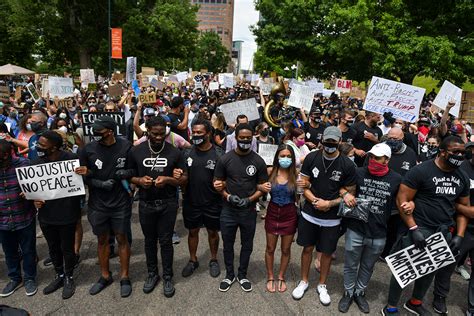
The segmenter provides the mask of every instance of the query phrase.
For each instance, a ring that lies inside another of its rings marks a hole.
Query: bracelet
[[[343,199],[345,195],[349,194],[349,192],[347,191],[345,192],[341,195],[341,196]]]
[[[419,227],[416,225],[413,226],[408,229],[411,231],[418,229],[417,228]]]

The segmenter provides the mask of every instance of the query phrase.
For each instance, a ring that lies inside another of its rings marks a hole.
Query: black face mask
[[[347,120],[346,122],[346,126],[351,127],[353,125],[354,121],[355,120]]]
[[[267,129],[263,129],[260,133],[261,136],[265,137],[269,135],[269,130]]]
[[[40,122],[32,122],[31,125],[31,130],[36,133],[40,131],[42,128],[42,123]]]
[[[401,140],[390,139],[386,141],[386,143],[391,149],[391,151],[396,153],[400,151],[401,150],[403,145],[403,141]]]
[[[204,144],[206,141],[206,136],[204,135],[200,135],[202,136],[192,136],[192,141],[194,145],[198,146]]]
[[[462,155],[448,154],[448,156],[446,160],[447,162],[451,167],[456,169],[457,168],[461,165],[464,160],[464,156]]]
[[[47,149],[41,148],[37,146],[36,149],[38,157],[43,157],[48,155],[48,153]]]
[[[238,140],[237,145],[240,150],[244,152],[248,152],[250,150],[251,146],[251,142],[250,140],[246,140],[244,141],[239,141]]]

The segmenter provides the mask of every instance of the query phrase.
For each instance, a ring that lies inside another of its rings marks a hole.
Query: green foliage
[[[203,32],[199,37],[194,53],[194,57],[193,68],[198,69],[207,68],[208,71],[216,73],[225,71],[230,61],[229,51],[222,43],[218,34],[214,32]]]

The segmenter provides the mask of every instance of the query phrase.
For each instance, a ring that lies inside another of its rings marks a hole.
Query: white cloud
[[[240,40],[244,41],[242,44],[242,49],[241,68],[246,70],[252,68],[251,64],[253,55],[257,48],[254,35],[250,30],[249,27],[256,24],[259,18],[259,13],[255,10],[254,1],[252,0],[234,0],[234,12],[233,35],[233,40]]]

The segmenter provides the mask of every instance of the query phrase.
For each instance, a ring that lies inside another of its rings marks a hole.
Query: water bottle
[[[297,187],[297,194],[303,194],[304,192],[304,188],[302,188],[298,186]],[[298,179],[297,177],[298,182],[300,180],[302,180],[301,174],[298,174]]]

